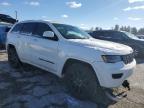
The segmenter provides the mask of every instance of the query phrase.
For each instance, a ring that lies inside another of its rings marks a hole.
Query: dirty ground
[[[100,107],[98,106],[94,103],[87,101],[83,101],[73,98],[75,97],[70,96],[68,92],[64,86],[59,78],[52,74],[32,66],[26,65],[22,68],[18,70],[12,69],[9,65],[7,59],[7,55],[5,52],[1,52],[0,55],[0,108],[96,108]],[[109,108],[144,108],[144,71],[143,73],[144,67],[144,63],[140,62],[137,66],[133,75],[129,80],[130,80],[132,87],[132,89],[128,94],[127,98],[124,99],[117,103],[117,104],[109,106]]]

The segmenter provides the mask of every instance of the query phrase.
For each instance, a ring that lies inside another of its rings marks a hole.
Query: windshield
[[[129,38],[136,39],[140,39],[138,37],[133,34],[132,34],[128,32],[124,32]]]
[[[59,24],[53,23],[53,24],[56,28],[61,34],[64,38],[69,39],[86,39],[90,38],[90,35],[82,30],[79,29],[79,28],[72,26],[63,24]]]

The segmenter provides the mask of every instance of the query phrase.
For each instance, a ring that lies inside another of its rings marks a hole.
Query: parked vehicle
[[[138,38],[143,39],[144,39],[144,35],[136,35]]]
[[[135,57],[138,58],[144,58],[144,40],[140,39],[136,36],[130,33],[122,31],[106,30],[101,30],[99,31],[94,31],[90,33],[89,33],[93,38],[97,39],[106,40],[119,43],[127,45],[133,48]]]
[[[10,29],[10,27],[5,25],[0,25],[0,49],[4,49],[5,47],[6,41],[6,37],[7,33]]]
[[[8,15],[4,14],[0,14],[0,22],[5,22],[13,24],[16,22],[17,22],[17,20]]]
[[[118,100],[124,94],[113,94],[113,88],[118,87],[127,82],[126,79],[131,75],[136,64],[136,62],[133,56],[133,50],[128,46],[111,42],[95,39],[93,38],[85,32],[73,26],[69,25],[56,23],[52,23],[45,21],[23,21],[15,24],[8,34],[7,41],[7,46],[8,58],[9,62],[12,67],[17,68],[23,63],[27,63],[48,71],[53,73],[62,78],[66,84],[68,88],[73,95],[82,99],[87,98],[99,103],[103,102],[104,104],[108,104]]]

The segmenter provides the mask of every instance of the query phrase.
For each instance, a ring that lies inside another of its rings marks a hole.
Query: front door
[[[52,30],[49,26],[48,24],[42,23],[37,23],[37,26],[32,35],[30,40],[32,41],[29,44],[29,51],[33,52],[31,56],[32,58],[33,63],[35,63],[35,64],[40,66],[41,67],[48,69],[49,71],[56,72],[57,70],[58,54],[57,56],[58,48],[58,41],[54,39],[51,38],[51,39],[43,37],[43,33],[46,31],[52,31]]]

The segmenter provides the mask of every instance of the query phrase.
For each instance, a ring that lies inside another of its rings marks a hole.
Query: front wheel
[[[108,97],[106,93],[111,92],[110,90],[105,90],[101,87],[100,86],[98,82],[98,80],[93,69],[89,65],[81,63],[72,63],[71,65],[67,66],[66,70],[65,71],[64,77],[64,81],[67,87],[71,94],[77,98],[81,99],[94,101],[94,102],[105,105],[109,105],[113,103],[113,101]]]
[[[8,51],[8,60],[10,65],[14,68],[19,68],[21,66],[21,62],[15,49],[16,48],[9,48]]]

